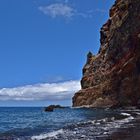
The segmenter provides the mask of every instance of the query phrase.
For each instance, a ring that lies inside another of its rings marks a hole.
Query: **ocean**
[[[72,108],[56,109],[52,112],[44,112],[43,108],[39,107],[1,107],[0,110],[0,140],[39,140],[43,139],[50,140],[91,140],[102,139],[109,136],[115,132],[118,132],[119,129],[126,129],[131,128],[136,126],[136,119],[137,121],[140,115],[140,110],[136,109],[99,109],[77,108]]]

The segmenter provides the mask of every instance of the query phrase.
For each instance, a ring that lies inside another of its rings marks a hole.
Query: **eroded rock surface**
[[[116,0],[115,4],[114,4],[110,10],[110,17],[108,21],[103,26],[100,31],[101,37],[100,41],[101,45],[98,54],[93,56],[91,52],[87,55],[87,61],[83,69],[83,76],[81,81],[81,85],[82,89],[75,94],[73,98],[73,106],[80,106],[89,105],[93,107],[104,107],[119,106],[123,106],[140,105],[140,0]]]

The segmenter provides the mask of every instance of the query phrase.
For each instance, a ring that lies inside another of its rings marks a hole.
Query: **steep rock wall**
[[[81,85],[82,89],[76,93],[73,98],[73,106],[80,106],[89,105],[93,107],[100,107],[123,106],[136,105],[140,104],[140,0],[116,0],[115,4],[114,4],[110,10],[110,17],[108,21],[103,26],[100,31],[101,37],[100,41],[101,45],[98,54],[94,56],[90,51],[87,56],[87,61],[83,69],[83,76],[81,81]]]

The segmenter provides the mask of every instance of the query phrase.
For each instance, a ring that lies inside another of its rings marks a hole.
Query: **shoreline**
[[[133,110],[131,115],[129,112],[131,112],[131,110],[128,112],[125,110],[120,114],[125,117],[123,118],[118,119],[114,117],[101,119],[102,120],[93,120],[85,122],[78,123],[70,126],[65,127],[61,129],[47,134],[46,137],[46,138],[41,138],[41,135],[39,136],[37,140],[46,140],[60,140],[64,139],[79,140],[77,139],[84,140],[140,140],[140,114],[139,112],[140,110]],[[50,137],[48,136],[53,135]]]
[[[42,122],[42,128],[40,124],[38,129],[34,128],[33,132],[30,128],[28,132],[27,131],[23,129],[14,131],[11,131],[1,134],[0,138],[4,140],[8,140],[12,139],[17,140],[49,140],[64,140],[68,139],[75,140],[125,140],[140,140],[140,109],[137,109],[133,107],[129,108],[125,109],[124,108],[114,109],[98,109],[92,108],[74,109],[68,108],[70,109],[58,109],[53,111],[55,112],[47,113],[44,112],[39,109],[35,109],[34,111],[35,115],[39,110],[41,117],[40,115],[41,119],[42,113],[47,117],[44,121],[50,119],[50,121],[45,125]],[[27,112],[27,117],[30,110],[25,109]],[[73,122],[73,120],[77,119],[78,116],[78,121]],[[60,117],[61,114],[64,118],[62,120]],[[50,122],[51,127],[48,127],[49,122]],[[61,126],[61,122],[65,123],[65,124]],[[79,120],[79,116],[84,116],[82,117]],[[57,127],[54,127],[59,125],[60,127],[56,128]],[[56,121],[57,117],[58,119],[56,123]],[[55,121],[51,123],[54,119]],[[23,112],[20,109],[21,113]],[[74,114],[71,116],[70,114]],[[3,111],[5,112],[4,108]],[[70,121],[68,120],[73,119]],[[32,118],[32,113],[31,116]],[[91,114],[93,115],[88,115]],[[70,118],[73,117],[75,118]],[[65,121],[63,120],[66,119]],[[54,124],[57,123],[56,125]]]
[[[137,117],[133,123],[134,123],[134,126],[133,126],[126,128],[120,128],[115,132],[114,132],[109,136],[104,139],[107,140],[140,140],[140,116],[138,119]]]

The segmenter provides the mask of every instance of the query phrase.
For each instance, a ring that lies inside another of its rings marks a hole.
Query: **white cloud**
[[[68,18],[66,19],[71,19],[73,17],[78,17],[87,18],[91,18],[93,17],[93,11],[91,10],[83,12],[79,11],[71,6],[68,1],[69,0],[65,0],[65,3],[55,3],[45,6],[40,6],[39,9],[40,11],[44,13],[44,14],[53,18],[59,17]],[[88,12],[91,11],[92,11],[92,12]]]
[[[75,10],[73,8],[66,4],[60,3],[56,3],[46,6],[40,6],[39,9],[41,11],[45,14],[52,17],[53,18],[60,16],[67,18],[71,18],[75,13]]]
[[[33,100],[60,100],[71,99],[74,93],[80,89],[80,82],[78,81],[65,81],[67,82],[55,83],[46,83],[31,85],[24,86],[20,87],[10,88],[4,88],[0,89],[0,100],[26,100],[24,101]]]

